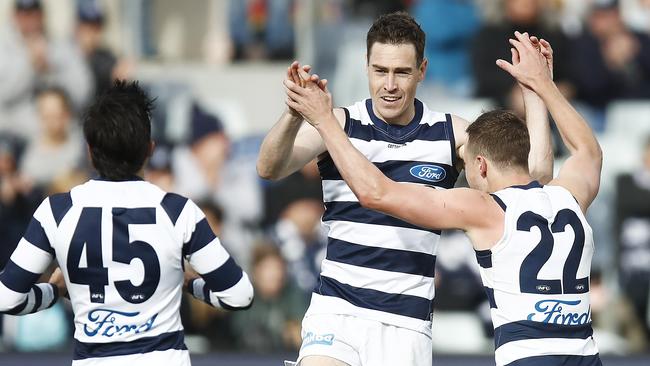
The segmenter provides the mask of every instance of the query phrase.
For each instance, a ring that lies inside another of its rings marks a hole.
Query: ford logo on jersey
[[[535,305],[536,312],[529,314],[527,318],[528,320],[551,324],[572,325],[582,325],[587,323],[590,318],[590,309],[586,312],[581,313],[573,311],[572,307],[579,305],[581,300],[570,301],[566,300],[548,299],[550,300],[540,300]]]
[[[439,182],[445,179],[446,175],[445,169],[437,165],[421,164],[410,168],[410,174],[415,177],[429,182]]]
[[[88,314],[88,319],[92,325],[84,324],[84,332],[87,336],[92,337],[99,335],[107,337],[111,337],[115,335],[122,335],[130,332],[136,334],[149,331],[152,327],[158,314],[155,314],[143,323],[134,323],[131,318],[137,317],[140,313],[138,312],[123,312],[115,310],[105,309],[95,309]]]

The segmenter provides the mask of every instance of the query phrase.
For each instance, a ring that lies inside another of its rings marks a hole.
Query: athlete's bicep
[[[490,196],[479,191],[465,188],[441,190],[410,183],[397,183],[393,182],[387,190],[382,211],[419,226],[432,229],[456,229],[469,230],[483,225],[485,221],[485,210],[490,209]]]
[[[601,167],[600,163],[587,156],[583,157],[579,156],[571,156],[563,164],[557,177],[550,182],[549,185],[558,185],[567,189],[578,202],[584,214],[595,198],[598,192],[600,184],[600,177]]]

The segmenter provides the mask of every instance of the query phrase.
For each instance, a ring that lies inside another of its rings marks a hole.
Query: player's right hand
[[[57,267],[52,274],[47,282],[57,287],[59,297],[63,297],[67,294],[67,290],[64,277],[60,268]]]
[[[328,80],[324,79],[321,80],[317,74],[310,75],[309,73],[312,67],[309,65],[303,65],[302,68],[298,61],[294,61],[287,69],[286,81],[287,80],[291,82],[304,88],[309,82],[317,84],[321,90],[326,91],[327,81]],[[301,117],[300,113],[293,108],[289,107],[289,113],[295,117]],[[302,69],[302,75],[309,75],[305,78],[301,77],[301,73],[298,69]]]
[[[540,50],[534,45],[527,33],[514,32],[516,39],[510,39],[509,41],[514,48],[513,54],[518,55],[519,62],[513,64],[501,59],[497,60],[497,65],[504,70],[511,74],[517,81],[525,86],[535,90],[543,83],[552,79],[552,69],[549,68],[549,57],[552,64],[552,50],[549,43],[545,41],[544,52]]]

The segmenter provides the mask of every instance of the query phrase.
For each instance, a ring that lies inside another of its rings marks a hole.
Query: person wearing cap
[[[44,24],[44,8],[39,0],[15,0],[14,5],[12,22],[8,22],[0,30],[0,68],[0,108],[0,131],[10,131],[29,139],[38,130],[38,126],[33,98],[37,90],[45,86],[59,86],[67,92],[75,110],[82,108],[92,94],[93,86],[90,71],[85,63],[78,47],[70,40],[54,40],[46,34]]]

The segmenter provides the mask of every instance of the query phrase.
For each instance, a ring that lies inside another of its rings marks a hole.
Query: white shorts
[[[302,321],[302,344],[298,359],[299,363],[305,356],[328,356],[346,363],[351,366],[392,366],[399,365],[432,366],[432,340],[428,335],[409,329],[351,316],[332,314],[316,314],[307,316]]]

